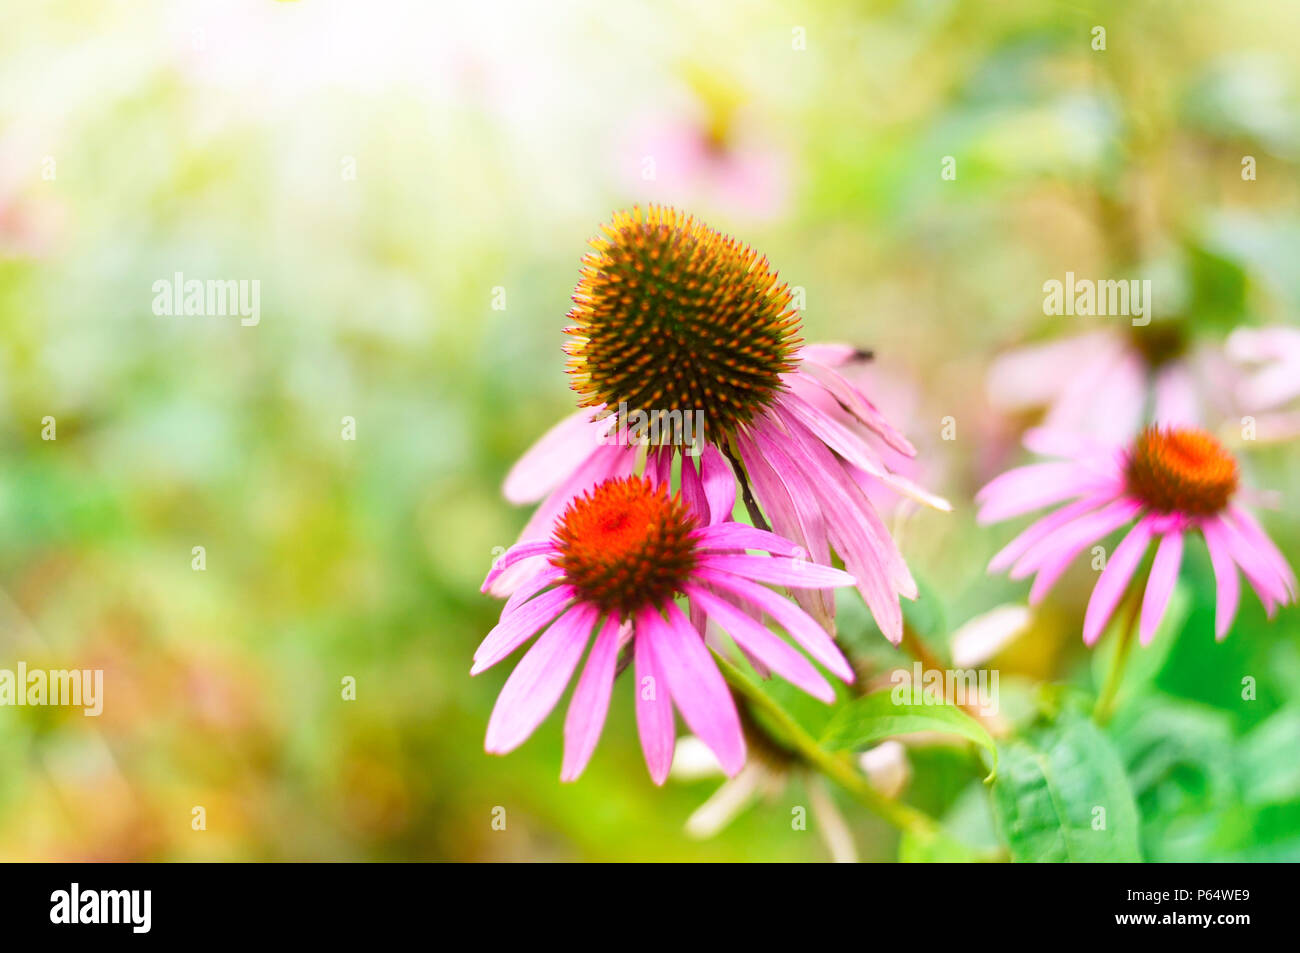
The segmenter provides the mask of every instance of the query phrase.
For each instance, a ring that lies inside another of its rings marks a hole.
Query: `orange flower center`
[[[555,535],[559,551],[552,561],[565,571],[566,581],[573,585],[584,600],[624,617],[640,607],[662,603],[678,591],[695,565],[695,542],[689,535],[697,523],[680,496],[670,496],[663,485],[654,490],[646,478],[630,477],[606,481],[573,501],[559,520]]]
[[[1206,516],[1218,513],[1226,507],[1238,484],[1238,468],[1235,459],[1214,437],[1200,429],[1147,427],[1138,437],[1127,462],[1126,480],[1129,491],[1157,511]]]

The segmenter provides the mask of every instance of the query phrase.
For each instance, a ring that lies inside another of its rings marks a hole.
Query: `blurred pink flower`
[[[1143,327],[1132,331],[1101,330],[1014,349],[995,360],[988,373],[987,391],[994,409],[1016,413],[1042,408],[1046,410],[1041,425],[1047,430],[1084,435],[1111,442],[1124,441],[1150,419],[1168,425],[1206,426],[1210,417],[1229,414],[1224,398],[1230,393],[1230,370],[1222,356],[1209,348],[1201,348],[1155,363],[1136,344],[1135,335],[1154,331]]]
[[[1241,412],[1256,417],[1256,438],[1263,440],[1288,440],[1300,435],[1300,407],[1296,404],[1300,395],[1300,329],[1284,326],[1259,329],[1242,328],[1232,332],[1227,341],[1228,357],[1242,366],[1244,375],[1236,386],[1236,396]]]
[[[1187,535],[1199,531],[1206,543],[1217,583],[1216,638],[1223,639],[1231,627],[1239,599],[1238,567],[1253,586],[1271,617],[1277,606],[1295,601],[1297,578],[1253,516],[1235,500],[1238,489],[1238,464],[1223,446],[1203,430],[1178,427],[1147,427],[1134,440],[1121,445],[1097,443],[1071,435],[1039,429],[1028,432],[1025,443],[1031,451],[1063,459],[1016,468],[996,478],[977,493],[980,523],[996,522],[1067,501],[1071,502],[1031,525],[993,558],[988,571],[1009,570],[1013,580],[1036,574],[1030,595],[1031,604],[1038,603],[1080,552],[1121,527],[1132,526],[1110,556],[1090,598],[1083,626],[1083,640],[1090,646],[1098,640],[1152,542],[1158,542],[1141,606],[1140,637],[1144,645],[1153,639],[1177,580]]]
[[[706,203],[759,221],[778,217],[788,205],[790,190],[789,159],[781,152],[730,130],[723,135],[710,130],[705,124],[684,120],[655,120],[644,123],[628,136],[619,167],[626,171],[625,188],[668,204],[692,206]]]

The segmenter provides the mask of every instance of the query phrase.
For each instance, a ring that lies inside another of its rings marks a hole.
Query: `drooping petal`
[[[732,777],[744,766],[745,744],[736,708],[726,683],[701,639],[674,603],[666,603],[667,621],[654,609],[643,610],[637,617],[638,640],[649,634],[654,644],[654,656],[665,678],[673,701],[688,726],[714,752],[727,775]]]
[[[591,606],[578,604],[552,625],[520,661],[505,683],[495,705],[488,725],[485,746],[488,753],[503,754],[514,749],[526,739],[554,707],[563,693],[586,647],[598,610]]]
[[[785,420],[786,432],[773,425],[755,430],[754,435],[764,458],[781,468],[781,479],[794,490],[796,486],[825,513],[826,536],[857,581],[858,589],[885,637],[896,645],[902,638],[902,617],[899,595],[915,598],[916,585],[893,540],[858,483],[847,473],[845,465],[811,432],[796,420]]]
[[[670,689],[657,660],[652,631],[642,627],[639,617],[635,625],[634,644],[634,670],[636,678],[636,721],[645,759],[651,778],[656,785],[662,785],[667,777],[672,763],[675,744],[675,729]]]
[[[514,650],[571,605],[577,592],[572,586],[564,585],[548,591],[502,615],[498,623],[487,635],[474,654],[471,675],[476,675],[510,655]]]
[[[741,456],[758,502],[776,532],[804,549],[813,561],[827,565],[831,564],[830,544],[824,515],[801,473],[786,463],[783,453],[774,453],[770,459],[763,454],[749,434],[742,434],[739,443]],[[793,590],[795,601],[828,629],[833,625],[835,606],[833,594],[823,590]]]
[[[1085,615],[1083,630],[1083,641],[1090,646],[1094,645],[1102,634],[1114,610],[1124,595],[1136,569],[1146,552],[1153,532],[1151,523],[1145,519],[1139,521],[1116,547],[1108,560],[1091,594]]]
[[[508,501],[518,504],[532,503],[541,499],[571,475],[575,467],[575,461],[583,461],[599,443],[600,436],[608,427],[608,421],[592,421],[600,412],[600,408],[585,408],[561,420],[534,443],[514,465],[505,480],[502,492]]]
[[[1231,519],[1230,513],[1220,513],[1218,525],[1222,530],[1221,537],[1234,562],[1239,566],[1264,606],[1269,617],[1272,618],[1278,605],[1288,603],[1288,596],[1284,580],[1278,577],[1275,566],[1271,563],[1266,555],[1253,546],[1241,531],[1240,524]]]
[[[1140,630],[1140,643],[1147,646],[1154,637],[1165,612],[1179,573],[1183,551],[1183,532],[1175,530],[1164,535],[1156,551],[1148,581],[1141,611]]]
[[[1240,581],[1235,563],[1223,534],[1229,531],[1221,523],[1217,516],[1204,521],[1201,526],[1216,580],[1216,605],[1215,624],[1216,640],[1222,641],[1230,629],[1239,605],[1240,593]]]
[[[574,781],[580,776],[587,765],[600,737],[607,714],[616,668],[619,646],[619,622],[614,617],[606,619],[595,641],[569,705],[564,728],[564,751],[561,781]]]
[[[911,457],[916,455],[915,447],[896,429],[888,422],[884,416],[857,387],[831,367],[806,358],[800,365],[800,371],[794,376],[814,383],[822,388],[856,419],[883,440],[890,448],[903,455]]]
[[[699,586],[687,585],[684,590],[694,605],[698,603],[714,621],[730,634],[736,643],[761,660],[769,668],[809,694],[829,704],[834,703],[835,693],[829,682],[799,653],[765,627],[731,605]]]
[[[702,554],[698,561],[698,566],[735,573],[756,581],[796,588],[830,588],[855,584],[854,576],[832,567],[819,565],[804,559],[770,556]]]
[[[1269,566],[1275,579],[1280,583],[1289,600],[1278,600],[1282,602],[1295,601],[1297,585],[1296,577],[1286,559],[1250,512],[1239,505],[1232,505],[1229,510],[1229,516],[1241,534],[1253,548],[1259,552],[1265,565]]]
[[[851,684],[854,679],[853,670],[831,638],[811,617],[777,593],[742,577],[723,572],[703,571],[697,573],[697,578],[717,588],[731,593],[767,613],[799,643],[813,658],[842,680]]]
[[[913,481],[889,471],[873,450],[843,425],[792,392],[786,392],[772,410],[784,422],[796,421],[810,431],[828,447],[840,455],[848,463],[862,470],[896,492],[931,507],[949,511],[952,507],[948,502],[916,485]]]

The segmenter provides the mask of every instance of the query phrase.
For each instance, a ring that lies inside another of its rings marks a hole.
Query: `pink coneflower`
[[[1235,500],[1239,487],[1238,463],[1218,441],[1201,429],[1148,427],[1124,448],[1099,446],[1043,430],[1027,433],[1026,444],[1033,451],[1065,459],[1015,468],[990,482],[977,494],[982,524],[1003,520],[1055,504],[1073,501],[1030,526],[992,559],[989,571],[1009,570],[1012,579],[1036,574],[1029,602],[1038,602],[1080,552],[1121,527],[1132,526],[1110,555],[1090,598],[1082,630],[1085,644],[1096,643],[1152,543],[1157,544],[1141,604],[1140,639],[1146,645],[1154,637],[1179,574],[1186,535],[1198,530],[1206,542],[1217,585],[1216,638],[1223,639],[1231,627],[1239,599],[1238,567],[1252,585],[1271,617],[1277,606],[1295,601],[1296,576],[1253,516]]]
[[[523,742],[557,703],[594,633],[595,639],[566,716],[562,780],[576,780],[589,761],[604,723],[621,648],[629,642],[635,666],[637,723],[647,764],[655,784],[664,782],[671,764],[675,741],[673,707],[733,776],[745,763],[745,744],[733,699],[695,623],[679,608],[675,598],[684,595],[691,617],[712,619],[749,656],[813,696],[831,703],[835,692],[817,668],[759,621],[768,614],[810,654],[836,676],[852,682],[852,670],[823,628],[763,583],[801,589],[824,589],[854,583],[845,572],[799,559],[795,545],[772,533],[728,521],[717,503],[728,495],[701,483],[693,467],[684,463],[686,492],[671,495],[665,481],[633,476],[607,480],[568,503],[549,539],[521,542],[506,552],[484,582],[485,591],[510,566],[526,566],[528,571],[505,606],[500,621],[477,649],[471,675],[497,664],[542,629],[546,629],[506,680],[489,722],[485,746],[490,753],[505,754]],[[749,555],[744,550],[759,550],[772,555]]]
[[[832,549],[842,559],[885,635],[896,644],[903,634],[899,595],[915,599],[916,585],[895,543],[862,487],[870,480],[931,506],[948,509],[948,504],[888,467],[884,454],[915,455],[915,449],[838,369],[861,354],[846,345],[801,346],[792,291],[754,250],[671,208],[653,207],[617,213],[585,258],[570,317],[569,374],[583,410],[554,428],[519,461],[506,480],[505,495],[514,502],[544,500],[520,539],[543,538],[568,501],[600,480],[633,472],[640,464],[639,447],[607,438],[624,409],[664,420],[701,418],[703,439],[729,459],[755,525],[769,525],[820,564],[830,564]],[[835,609],[828,593],[798,594],[802,605],[827,625]],[[651,464],[661,466],[681,448],[672,430],[648,450]],[[511,576],[499,591],[508,591],[518,580]]]

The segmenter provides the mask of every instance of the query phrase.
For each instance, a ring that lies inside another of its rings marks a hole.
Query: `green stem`
[[[1127,616],[1120,631],[1105,681],[1093,711],[1093,719],[1099,724],[1105,724],[1112,714],[1115,701],[1123,676],[1126,661],[1131,651],[1137,626],[1142,600],[1140,591],[1135,589],[1133,593]]]
[[[848,753],[833,753],[826,750],[787,713],[726,659],[718,658],[717,662],[727,682],[756,709],[761,709],[779,728],[784,739],[804,761],[841,786],[859,802],[892,825],[927,842],[942,840],[950,849],[964,853],[968,852],[944,833],[938,823],[928,815],[908,805],[887,797],[875,789],[854,767]]]

